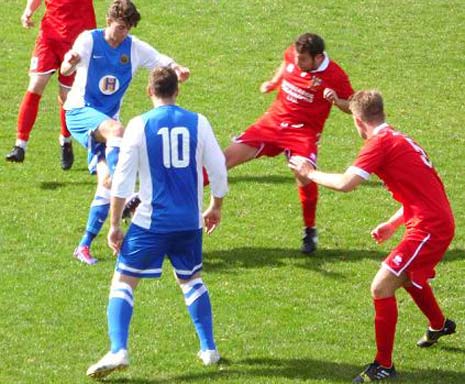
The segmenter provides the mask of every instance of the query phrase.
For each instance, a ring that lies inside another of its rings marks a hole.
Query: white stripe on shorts
[[[390,268],[387,264],[383,263],[383,266],[393,273],[394,275],[399,276],[413,261],[421,250],[422,248],[430,238],[432,234],[428,234],[421,242],[419,246],[418,246],[413,254],[413,255],[405,265],[399,272],[397,272]]]
[[[138,274],[144,275],[145,274],[160,274],[162,273],[162,269],[161,268],[149,269],[139,269],[128,266],[123,263],[119,262],[121,263],[118,263],[117,268],[118,268],[125,271],[132,272]]]
[[[175,268],[175,272],[180,275],[190,275],[194,273],[194,272],[198,270],[202,267],[202,263],[201,263],[197,265],[190,271],[188,270],[180,270]]]

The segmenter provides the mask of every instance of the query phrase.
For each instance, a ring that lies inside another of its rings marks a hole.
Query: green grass
[[[398,208],[376,180],[347,195],[322,189],[318,213],[320,248],[313,258],[300,255],[301,214],[294,183],[282,157],[251,162],[230,173],[230,193],[225,202],[223,226],[205,241],[204,279],[211,293],[218,346],[227,361],[219,367],[203,368],[196,360],[197,342],[180,294],[167,264],[161,281],[144,281],[136,292],[136,305],[130,336],[131,368],[126,372],[112,375],[109,383],[347,383],[374,355],[373,312],[368,287],[382,259],[400,236],[380,247],[373,244],[368,231]],[[465,113],[463,90],[465,23],[463,1],[424,0],[314,1],[218,1],[208,0],[160,1],[138,0],[143,19],[135,34],[190,67],[193,77],[181,88],[180,105],[203,113],[210,119],[222,146],[261,115],[275,95],[259,95],[258,85],[272,75],[286,46],[303,31],[316,31],[325,38],[329,54],[347,70],[356,89],[377,87],[384,93],[389,121],[424,145],[442,176],[456,214],[457,235],[439,269],[434,287],[446,313],[458,322],[458,333],[428,350],[420,350],[414,345],[427,323],[403,291],[398,296],[400,313],[394,358],[403,383],[464,383],[465,288],[463,283],[465,236],[462,166],[465,162],[463,124]],[[86,173],[85,152],[76,146],[76,162],[71,172],[60,171],[56,82],[53,78],[42,100],[40,112],[23,165],[0,162],[0,256],[1,262],[0,383],[86,383],[85,369],[108,350],[105,311],[114,261],[102,235],[95,241],[94,252],[101,262],[93,268],[78,264],[71,256],[85,226],[87,210],[95,189],[95,179]],[[36,31],[25,31],[18,24],[24,1],[9,0],[0,38],[0,117],[0,147],[5,154],[13,143],[17,110],[27,83],[27,69]],[[349,117],[336,110],[327,122],[318,161],[323,170],[340,171],[350,164],[361,144]],[[146,73],[139,73],[125,98],[122,116],[124,121],[150,107],[145,94]],[[98,20],[102,26],[107,2],[96,1]]]

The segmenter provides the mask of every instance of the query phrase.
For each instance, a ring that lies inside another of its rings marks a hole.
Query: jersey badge
[[[120,63],[124,65],[125,64],[129,63],[129,56],[124,54],[120,56]]]
[[[320,78],[315,76],[310,80],[309,84],[309,88],[310,90],[314,90],[320,86],[322,83],[324,81]]]
[[[99,88],[101,92],[105,95],[111,95],[118,91],[120,86],[119,81],[115,76],[109,75],[105,75],[100,79],[99,84]]]

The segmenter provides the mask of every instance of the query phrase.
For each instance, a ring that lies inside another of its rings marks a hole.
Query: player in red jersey
[[[265,114],[240,135],[224,150],[228,169],[261,156],[275,156],[284,152],[286,156],[297,155],[308,158],[316,167],[318,143],[324,124],[328,117],[333,104],[346,113],[350,113],[348,106],[348,98],[354,93],[347,74],[327,56],[323,39],[314,33],[305,33],[298,37],[294,44],[285,51],[284,60],[271,80],[262,84],[260,89],[263,93],[278,90],[277,97]],[[302,206],[305,226],[302,253],[312,253],[316,248],[317,236],[315,224],[315,218],[318,193],[316,184],[308,181],[302,183],[298,181],[299,194]]]
[[[45,88],[54,72],[59,69],[65,54],[72,46],[75,39],[83,30],[96,28],[96,20],[92,0],[45,0],[45,12],[41,22],[39,32],[32,55],[29,73],[30,79],[28,87],[19,109],[17,125],[17,139],[14,147],[6,156],[6,161],[17,162],[23,162],[29,137],[37,116],[40,100]],[[58,74],[59,85],[58,100],[60,108],[61,133],[59,139],[61,147],[61,165],[64,170],[71,169],[74,159],[70,134],[66,126],[65,113],[62,107],[75,76],[65,76]],[[21,19],[22,25],[26,28],[30,28],[34,25],[32,17],[41,4],[42,0],[28,0]]]
[[[297,177],[309,180],[332,189],[345,192],[353,190],[372,173],[379,176],[393,196],[403,206],[388,220],[378,225],[370,234],[378,244],[389,239],[403,223],[407,229],[401,241],[392,251],[384,261],[372,283],[371,288],[375,311],[375,326],[377,353],[374,362],[368,365],[364,371],[354,379],[355,384],[396,377],[396,373],[392,360],[393,345],[398,314],[395,293],[401,287],[405,288],[430,323],[425,335],[416,343],[420,347],[428,347],[436,343],[440,337],[454,333],[456,326],[452,320],[446,319],[437,302],[428,281],[435,276],[435,267],[443,257],[454,236],[454,217],[442,183],[424,150],[410,138],[397,131],[385,122],[382,95],[376,91],[358,91],[351,100],[350,107],[358,133],[366,141],[354,163],[344,174],[332,174],[316,171],[306,158],[296,157],[290,158],[289,167],[295,171]]]

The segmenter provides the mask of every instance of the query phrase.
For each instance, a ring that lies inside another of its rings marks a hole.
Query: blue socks
[[[91,243],[100,231],[108,215],[110,206],[110,190],[105,188],[101,186],[98,186],[97,191],[91,204],[90,210],[86,227],[86,231],[81,240],[78,246],[86,246],[90,247]]]
[[[187,307],[191,318],[199,338],[201,350],[215,350],[216,347],[213,336],[212,313],[210,300],[208,291],[201,278],[198,278],[181,285]]]
[[[127,349],[129,327],[133,311],[134,300],[131,286],[123,282],[118,282],[113,284],[110,291],[109,302],[107,311],[108,325],[108,330],[111,343],[111,352],[115,353],[122,349]]]

